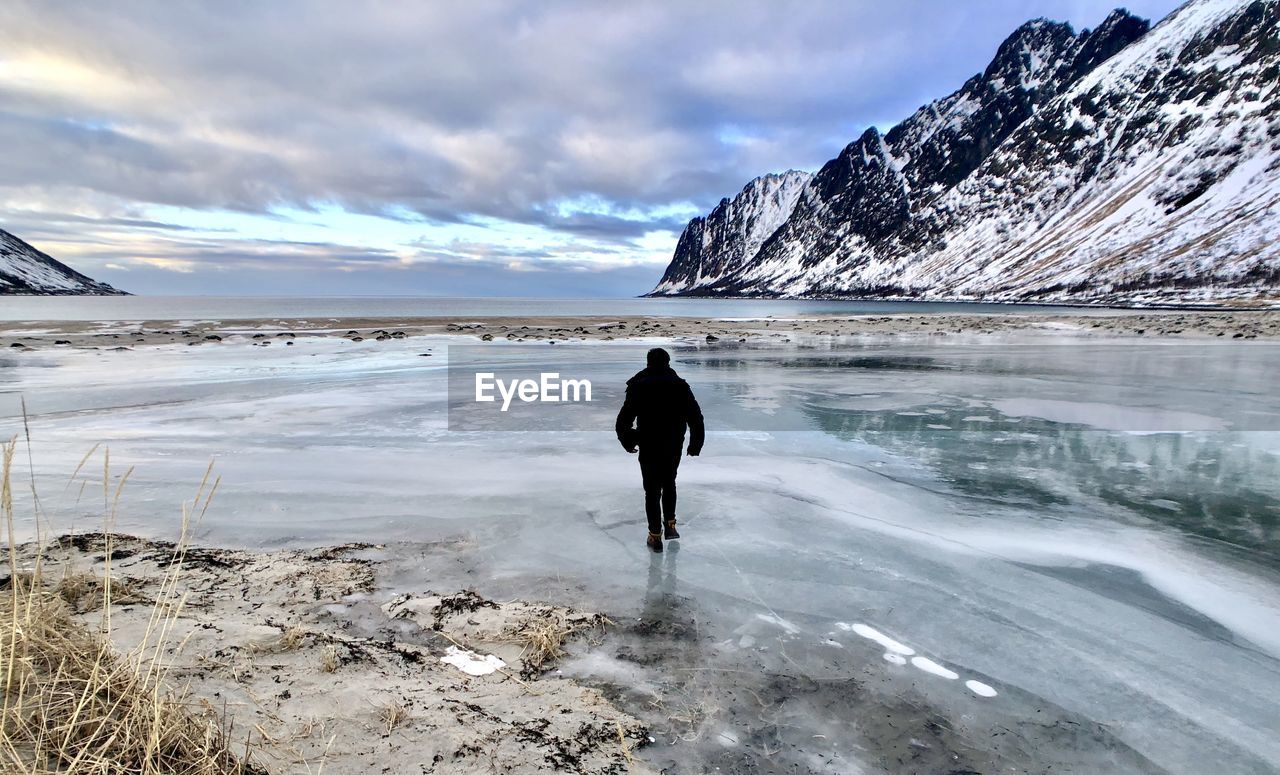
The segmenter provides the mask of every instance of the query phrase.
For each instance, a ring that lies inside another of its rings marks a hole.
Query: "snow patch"
[[[876,642],[889,652],[906,656],[915,655],[915,650],[903,644],[865,624],[859,623],[850,625],[842,622],[837,622],[836,626],[847,631],[851,631],[862,637]]]
[[[461,649],[456,646],[449,646],[444,656],[440,658],[441,662],[455,667],[468,675],[477,676],[487,675],[506,667],[506,663],[495,655],[481,655],[472,651]]]
[[[955,672],[941,665],[926,657],[920,656],[916,656],[911,659],[912,665],[923,671],[946,679],[953,680],[958,679],[959,675]]]

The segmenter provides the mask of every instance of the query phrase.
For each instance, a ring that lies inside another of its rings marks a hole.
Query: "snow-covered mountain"
[[[673,260],[662,282],[681,287],[697,287],[738,270],[757,253],[762,243],[787,221],[801,192],[813,177],[809,172],[789,171],[782,174],[770,174],[750,181],[734,199],[724,198],[708,216],[692,219],[682,234],[676,250],[677,260]]]
[[[126,295],[123,291],[118,290],[107,284],[99,282],[79,273],[6,231],[0,229],[0,294],[45,295]]]
[[[1117,9],[1095,30],[1076,33],[1067,25],[1038,19],[1021,26],[1001,45],[989,67],[949,96],[927,105],[883,135],[872,127],[808,180],[794,172],[795,196],[769,197],[779,186],[754,182],[705,218],[691,220],[654,295],[831,296],[1104,303],[1210,303],[1280,301],[1280,0],[1192,0],[1148,32],[1146,22]],[[759,217],[752,227],[736,213],[779,213],[789,201],[789,211],[767,238],[758,234],[772,219]]]

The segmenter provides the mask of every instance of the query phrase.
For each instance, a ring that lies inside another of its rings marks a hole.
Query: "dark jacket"
[[[625,401],[618,415],[614,430],[623,446],[629,449],[636,444],[670,444],[674,446],[681,445],[687,426],[690,432],[689,454],[700,454],[705,436],[703,417],[699,406],[687,382],[678,376],[669,366],[646,368],[628,380]]]

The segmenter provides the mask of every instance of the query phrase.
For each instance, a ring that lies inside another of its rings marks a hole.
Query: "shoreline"
[[[792,657],[807,666],[848,658],[849,667],[777,672],[749,648],[736,660],[707,662],[711,653],[734,649],[705,627],[702,604],[676,581],[677,548],[652,557],[642,607],[599,614],[566,607],[563,592],[547,603],[528,601],[537,579],[471,577],[480,589],[457,582],[479,568],[472,539],[462,535],[428,543],[344,544],[305,549],[232,549],[86,531],[17,546],[20,574],[41,557],[45,581],[89,632],[103,628],[103,578],[113,579],[109,639],[118,654],[161,666],[163,683],[180,703],[222,726],[252,772],[355,774],[370,772],[656,775],[695,762],[724,771],[757,771],[782,749],[778,716],[800,718],[821,708],[828,714],[807,746],[788,755],[883,771],[957,772],[1028,771],[1055,761],[1080,733],[1100,743],[1100,750],[1075,752],[1088,767],[1117,762],[1141,768],[1150,763],[1100,724],[1012,686],[997,684],[1009,707],[988,706],[997,720],[977,725],[958,707],[928,697],[914,675],[877,671],[883,648],[854,636],[848,646],[791,641]],[[740,645],[791,623],[756,615],[729,637]],[[1020,746],[1004,746],[987,731],[1019,727]],[[160,643],[153,635],[156,611],[164,625]],[[585,596],[569,591],[571,606]],[[438,575],[428,568],[455,565]]]
[[[616,707],[600,691],[556,674],[559,658],[591,646],[613,623],[602,615],[539,603],[489,600],[468,589],[392,591],[381,577],[388,547],[358,543],[306,550],[253,551],[195,546],[114,534],[72,532],[42,545],[32,542],[16,546],[19,574],[36,567],[79,623],[93,632],[104,628],[103,579],[112,578],[108,639],[118,652],[164,668],[165,683],[185,705],[220,722],[249,754],[248,762],[271,772],[324,772],[355,775],[375,766],[384,772],[653,773],[634,753],[652,742],[647,725]],[[416,547],[424,558],[447,559],[456,547],[447,541]],[[155,611],[166,621],[160,642],[153,636]]]
[[[1106,725],[998,681],[1002,705],[985,707],[994,717],[976,725],[963,708],[924,693],[915,674],[876,670],[883,647],[859,637],[788,643],[796,670],[770,668],[763,651],[742,647],[750,639],[766,640],[792,623],[758,614],[729,634],[708,630],[702,606],[731,601],[697,600],[676,578],[677,547],[651,558],[642,607],[599,614],[576,609],[586,596],[572,581],[548,603],[529,601],[540,594],[536,578],[486,579],[472,539],[464,534],[427,543],[343,544],[304,549],[233,549],[87,531],[17,546],[20,574],[41,558],[44,582],[88,632],[103,628],[103,578],[113,579],[109,642],[130,660],[160,665],[162,683],[179,703],[222,727],[251,772],[353,775],[370,772],[656,775],[692,764],[724,771],[758,771],[783,749],[782,720],[824,711],[811,740],[785,757],[788,762],[813,757],[857,771],[990,772],[1053,767],[1067,750],[1085,767],[1145,768],[1153,764],[1114,735]],[[1020,743],[1011,747],[989,733],[1016,728]],[[1097,750],[1075,750],[1081,733],[1097,743]],[[738,655],[726,662],[711,656],[726,649]],[[164,636],[153,636],[158,614]]]
[[[947,305],[961,309],[968,306],[990,306],[1014,309],[1042,309],[1046,308],[1077,309],[1123,312],[1163,311],[1178,312],[1251,312],[1280,311],[1280,296],[1263,296],[1232,298],[1202,302],[1130,302],[1116,301],[1024,300],[933,298],[909,296],[851,296],[838,294],[795,296],[757,295],[730,296],[675,293],[671,294],[646,293],[641,295],[616,298],[627,301],[672,301],[687,300],[701,302],[777,302],[782,304],[801,302],[830,302]],[[117,297],[154,298],[149,294],[138,294],[120,291],[112,294],[54,293],[4,293],[0,297],[29,299],[38,298],[108,298]],[[353,295],[339,296],[298,297],[316,299],[402,299],[419,300],[437,298],[428,296]],[[547,301],[565,301],[598,300],[593,297],[546,298],[542,297],[513,297]],[[247,298],[196,294],[179,298]],[[468,298],[508,298],[504,297],[463,297]],[[385,316],[390,320],[397,316]]]
[[[12,321],[0,324],[0,346],[10,352],[58,347],[124,350],[137,345],[183,344],[190,345],[216,344],[228,338],[248,339],[257,345],[284,344],[303,336],[382,341],[416,336],[465,335],[488,341],[611,341],[641,338],[698,338],[708,342],[794,336],[828,337],[977,335],[1019,334],[1146,339],[1222,339],[1231,340],[1280,339],[1280,311],[1219,312],[1209,311],[1118,311],[1114,313],[1073,314],[921,313],[877,315],[828,315],[798,318],[696,318],[661,316],[503,316],[479,318],[456,316],[381,318],[263,318],[239,320],[188,319],[133,321]]]
[[[1150,302],[1115,303],[1057,300],[1035,301],[1014,301],[994,299],[963,299],[892,296],[870,297],[863,296],[817,295],[793,297],[764,295],[758,296],[731,296],[688,294],[660,294],[650,293],[632,298],[639,299],[669,300],[686,299],[700,301],[759,301],[798,302],[808,301],[823,302],[870,302],[966,305],[988,305],[1012,308],[1029,308],[1058,307],[1066,309],[1087,309],[1123,311],[1167,311],[1180,312],[1212,311],[1227,312],[1268,311],[1280,310],[1280,298],[1273,297],[1226,299],[1217,302],[1193,303],[1168,303]]]

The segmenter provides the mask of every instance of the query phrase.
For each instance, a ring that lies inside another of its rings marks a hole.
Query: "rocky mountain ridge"
[[[1094,30],[1075,33],[1069,25],[1038,19],[1023,25],[1002,44],[988,67],[948,96],[923,107],[885,134],[871,128],[810,177],[799,173],[761,178],[686,227],[671,263],[652,295],[899,298],[1121,304],[1267,303],[1280,295],[1280,0],[1192,0],[1148,32],[1148,23],[1118,9]],[[780,223],[764,238],[759,233],[776,221]]]

